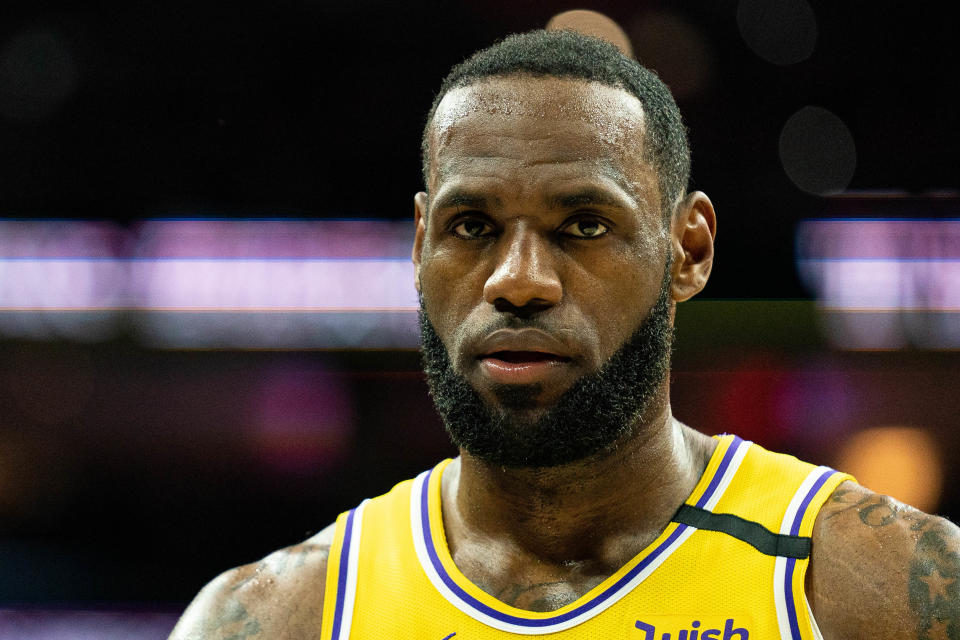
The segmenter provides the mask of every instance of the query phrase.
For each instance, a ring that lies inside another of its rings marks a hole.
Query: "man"
[[[421,300],[424,361],[432,396],[461,455],[348,512],[307,542],[219,576],[199,594],[174,631],[172,638],[493,638],[548,634],[552,637],[697,640],[789,638],[960,638],[960,533],[952,524],[872,493],[841,473],[768,452],[730,435],[711,439],[672,418],[669,400],[669,357],[675,305],[702,290],[711,270],[716,220],[712,204],[703,192],[686,193],[690,158],[681,118],[667,88],[652,74],[605,42],[570,32],[536,32],[511,37],[456,67],[443,83],[424,132],[425,191],[415,196],[416,236],[413,257]]]

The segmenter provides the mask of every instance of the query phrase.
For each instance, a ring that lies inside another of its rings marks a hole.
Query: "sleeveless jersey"
[[[614,574],[574,602],[549,613],[532,612],[505,605],[470,582],[454,564],[446,544],[441,513],[441,476],[449,460],[338,517],[329,559],[320,639],[475,640],[544,635],[553,640],[626,638],[640,640],[814,640],[820,637],[806,600],[804,585],[815,515],[836,487],[851,476],[767,451],[734,435],[720,436],[719,443],[695,489],[660,536]]]

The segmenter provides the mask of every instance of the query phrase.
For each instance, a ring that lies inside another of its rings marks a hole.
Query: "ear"
[[[425,230],[427,207],[427,194],[424,192],[419,192],[414,196],[415,214],[414,222],[415,226],[415,236],[412,253],[412,259],[415,270],[414,274],[416,290],[420,293],[420,270],[422,249],[425,236]]]
[[[697,191],[687,195],[679,205],[672,219],[671,228],[673,257],[672,274],[672,299],[677,302],[685,301],[700,292],[706,284],[712,268],[716,230],[716,215],[711,201],[704,193]]]

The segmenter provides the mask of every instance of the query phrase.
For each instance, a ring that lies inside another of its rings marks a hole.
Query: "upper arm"
[[[941,638],[960,640],[960,529],[945,519],[929,515],[851,482],[840,485],[818,515],[814,529],[810,570],[807,576],[807,593],[816,619],[826,640],[857,638],[932,640]]]
[[[235,568],[223,573],[204,587],[185,611],[170,636],[170,640],[239,640],[255,636],[275,639],[310,637],[319,632],[322,613],[328,552],[333,536],[333,524],[306,542],[274,552],[259,562]]]

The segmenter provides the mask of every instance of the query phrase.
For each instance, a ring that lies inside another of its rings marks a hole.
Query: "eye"
[[[472,239],[484,237],[488,235],[493,231],[493,227],[488,223],[478,219],[467,219],[455,225],[452,229],[453,234],[459,237],[467,239]]]
[[[598,220],[589,218],[585,218],[576,220],[562,228],[561,232],[568,235],[579,238],[597,238],[606,234],[610,229]]]

